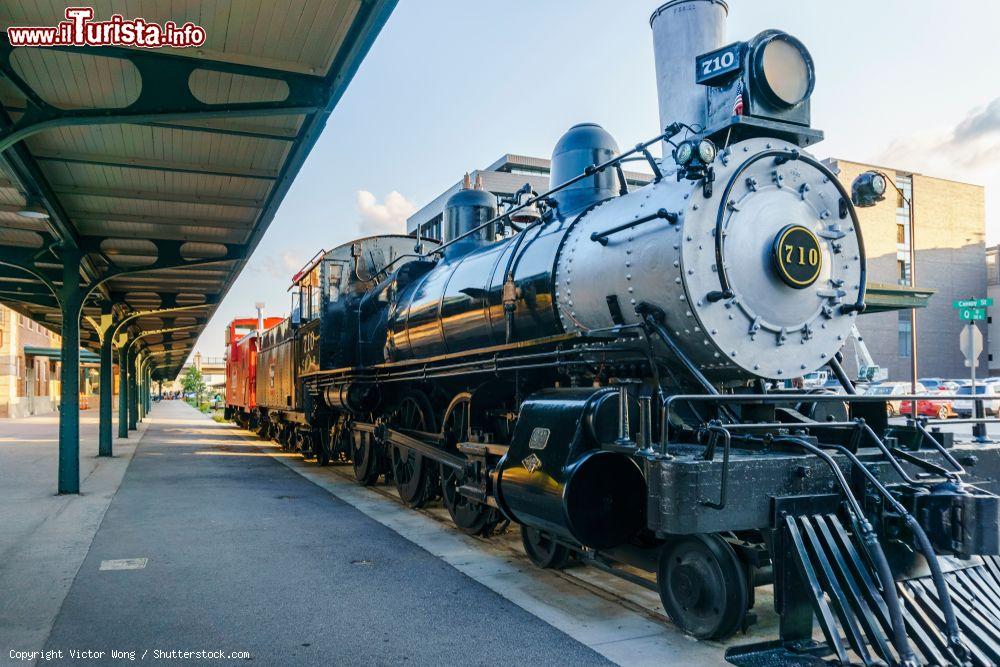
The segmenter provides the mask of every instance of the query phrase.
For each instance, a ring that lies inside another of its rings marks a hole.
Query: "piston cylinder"
[[[516,521],[590,548],[607,549],[624,544],[643,527],[645,514],[645,481],[641,468],[626,454],[602,450],[603,440],[613,440],[618,426],[618,397],[615,388],[546,389],[533,395],[523,403],[510,448],[501,463],[497,486],[498,498],[505,513]]]

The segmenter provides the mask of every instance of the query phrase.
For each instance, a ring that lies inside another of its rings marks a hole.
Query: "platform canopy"
[[[59,332],[62,318],[57,295],[64,285],[66,258],[79,256],[85,326],[81,341],[86,348],[99,346],[95,323],[112,306],[118,318],[150,312],[129,322],[134,337],[146,332],[142,345],[159,377],[171,378],[184,362],[206,322],[258,244],[290,184],[394,6],[396,0],[144,0],[99,0],[80,4],[94,7],[94,20],[109,20],[114,14],[158,24],[191,22],[205,30],[205,43],[199,47],[142,49],[117,46],[12,47],[8,38],[0,39],[0,300]],[[0,4],[0,27],[56,26],[69,3],[32,0],[6,0]]]
[[[930,299],[937,291],[936,289],[914,287],[891,284],[868,282],[866,292],[866,314],[916,308],[926,308]]]

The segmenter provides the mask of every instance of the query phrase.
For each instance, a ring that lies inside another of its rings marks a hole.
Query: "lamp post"
[[[907,207],[908,217],[909,287],[915,287],[915,219],[913,203],[888,175],[878,170],[871,170],[863,173],[857,177],[852,185],[852,200],[855,205],[861,207],[872,206],[883,199],[887,183],[893,187]],[[910,312],[911,394],[916,394],[918,372],[917,345],[916,307],[911,307]],[[917,420],[917,400],[912,400],[911,405],[911,418]],[[912,195],[912,175],[911,177],[911,197]]]

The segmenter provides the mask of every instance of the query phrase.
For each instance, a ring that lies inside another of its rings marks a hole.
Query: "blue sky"
[[[600,122],[625,147],[656,134],[658,120],[649,15],[659,4],[654,0],[402,0],[380,35],[291,188],[261,244],[196,345],[207,356],[222,355],[224,325],[234,317],[252,315],[254,301],[265,301],[268,316],[288,313],[288,278],[320,248],[329,249],[360,235],[400,229],[408,212],[423,205],[472,169],[484,167],[506,152],[547,157],[562,132],[577,121]],[[812,149],[819,156],[864,161],[986,185],[988,242],[1000,242],[1000,65],[1000,4],[974,1],[905,1],[729,0],[728,42],[748,38],[769,27],[788,31],[806,43],[816,63],[817,83],[813,99],[813,125],[826,133],[826,140]]]

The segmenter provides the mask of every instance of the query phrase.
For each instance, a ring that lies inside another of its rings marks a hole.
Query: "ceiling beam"
[[[160,226],[188,226],[243,231],[249,231],[254,224],[254,220],[246,221],[211,218],[191,218],[143,215],[107,214],[94,211],[75,211],[72,215],[74,221],[88,223],[101,223],[112,222],[146,224]]]
[[[120,156],[105,154],[76,153],[41,149],[32,152],[37,160],[63,162],[112,167],[134,168],[170,172],[235,177],[253,179],[275,180],[280,176],[279,170],[215,164],[180,162],[169,160]]]
[[[147,190],[140,190],[67,185],[58,184],[53,186],[55,193],[79,196],[89,196],[120,199],[131,199],[149,201],[176,202],[235,207],[256,208],[262,207],[264,203],[264,198],[225,197],[192,193],[166,192],[159,192]],[[15,207],[13,213],[21,208]]]

